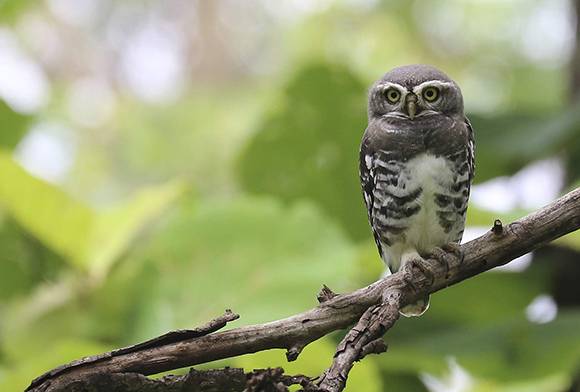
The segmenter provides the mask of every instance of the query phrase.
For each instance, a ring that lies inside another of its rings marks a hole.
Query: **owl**
[[[462,93],[458,85],[440,70],[428,65],[408,65],[392,69],[370,88],[368,103],[368,125],[361,141],[359,166],[361,186],[371,228],[380,255],[391,274],[405,267],[410,273],[413,266],[427,274],[429,270],[422,263],[423,257],[440,257],[450,250],[458,251],[464,228],[468,200],[474,172],[474,137],[472,128],[464,113]],[[429,306],[429,296],[406,306],[400,312],[406,316],[417,316],[423,314]]]

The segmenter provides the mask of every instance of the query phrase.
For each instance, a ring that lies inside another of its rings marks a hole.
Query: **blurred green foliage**
[[[15,162],[8,153],[0,150],[0,200],[2,204],[18,222],[23,227],[80,269],[90,270],[91,273],[105,274],[112,263],[139,229],[150,217],[158,214],[160,209],[169,204],[180,194],[183,186],[179,181],[151,189],[145,189],[126,203],[99,214],[80,202],[73,199],[59,189],[30,175]]]
[[[24,115],[13,111],[4,101],[0,100],[0,118],[2,118],[2,122],[5,129],[0,135],[0,148],[6,148],[10,149],[15,147],[18,142],[26,132],[28,127],[30,124],[30,116]]]
[[[242,153],[239,168],[241,181],[244,188],[255,193],[270,194],[289,202],[304,199],[312,200],[330,216],[337,220],[354,239],[366,238],[368,231],[368,224],[364,215],[355,206],[360,206],[360,192],[358,178],[358,149],[366,118],[365,104],[366,98],[366,86],[344,67],[320,64],[305,67],[289,81],[277,106],[263,121],[256,134]]]
[[[490,117],[471,115],[470,120],[474,128],[483,131],[476,134],[478,152],[477,157],[478,167],[477,178],[479,182],[483,181],[518,170],[531,161],[558,155],[562,158],[565,164],[569,178],[580,178],[578,155],[580,144],[578,137],[578,129],[580,122],[580,104],[576,104],[556,114],[538,112],[534,113],[511,113],[504,115]],[[503,158],[497,160],[498,155]]]
[[[461,80],[477,140],[477,183],[511,174],[540,159],[556,157],[564,164],[566,189],[580,184],[580,120],[578,106],[566,104],[565,63],[546,67],[518,55],[510,42],[484,34],[463,17],[455,22],[466,30],[454,47],[420,20],[424,12],[435,20],[456,11],[482,19],[490,31],[510,23],[520,12],[514,4],[455,2],[384,1],[353,9],[345,1],[308,15],[299,15],[290,27],[260,25],[281,41],[261,43],[273,50],[282,45],[286,61],[273,76],[262,69],[229,69],[221,75],[216,61],[209,78],[190,85],[179,99],[165,104],[148,103],[122,90],[117,92],[113,117],[100,126],[82,126],[67,118],[66,88],[75,76],[74,71],[51,76],[55,94],[49,106],[35,114],[20,114],[0,100],[0,391],[22,390],[36,375],[71,360],[136,342],[170,330],[195,326],[231,307],[242,316],[235,325],[266,322],[316,306],[315,294],[323,282],[340,293],[377,280],[383,270],[368,228],[357,176],[358,145],[366,123],[366,94],[369,83],[393,65],[411,62],[433,62]],[[389,352],[357,363],[349,380],[350,391],[427,390],[420,378],[428,373],[448,382],[451,377],[450,357],[470,374],[473,391],[564,392],[578,373],[580,360],[580,298],[559,307],[556,319],[543,323],[529,321],[526,307],[541,294],[554,294],[555,275],[568,273],[564,261],[547,253],[535,256],[530,267],[520,272],[490,272],[434,295],[430,311],[420,319],[402,320],[388,334]],[[19,148],[34,124],[57,120],[75,127],[75,161],[64,181],[49,182],[27,171]],[[281,349],[218,362],[250,368],[281,365],[289,372],[317,375],[330,363],[340,332],[307,346],[297,363],[286,364]],[[469,227],[489,227],[496,217],[508,222],[529,212],[518,208],[498,214],[471,204],[468,213]],[[15,21],[45,9],[30,2],[0,1],[2,20]],[[579,232],[558,240],[556,246],[566,248],[572,263],[580,251]],[[505,94],[493,110],[486,109],[485,83]]]

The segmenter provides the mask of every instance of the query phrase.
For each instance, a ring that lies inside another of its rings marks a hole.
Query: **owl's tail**
[[[406,317],[415,317],[420,316],[426,312],[429,307],[430,296],[425,296],[425,297],[412,304],[407,305],[400,310],[400,314]]]

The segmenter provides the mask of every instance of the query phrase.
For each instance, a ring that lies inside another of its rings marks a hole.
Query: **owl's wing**
[[[464,118],[468,133],[468,160],[469,180],[470,185],[475,175],[475,142],[473,128],[468,118],[466,117]]]
[[[456,182],[452,188],[455,193],[455,200],[460,200],[459,204],[454,205],[456,214],[460,214],[464,223],[471,189],[471,185],[475,174],[475,144],[473,128],[467,117],[464,117],[464,123],[460,125],[467,134],[467,143],[465,143],[465,148],[456,155],[459,160],[457,167],[458,173],[461,175],[456,178]],[[459,243],[463,236],[463,226],[454,240],[454,241]],[[464,168],[468,171],[466,173]]]
[[[374,190],[376,183],[373,167],[374,165],[374,151],[371,146],[370,140],[368,136],[369,132],[367,129],[361,143],[359,159],[359,173],[362,191],[365,204],[367,211],[368,218],[373,234],[374,239],[378,249],[379,254],[383,259],[383,252],[379,234],[375,228],[373,216]]]

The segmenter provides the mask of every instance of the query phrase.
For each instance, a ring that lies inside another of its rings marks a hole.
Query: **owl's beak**
[[[411,120],[413,120],[415,116],[417,111],[417,107],[416,105],[417,101],[417,97],[413,94],[408,94],[406,100],[406,106],[408,115]]]

